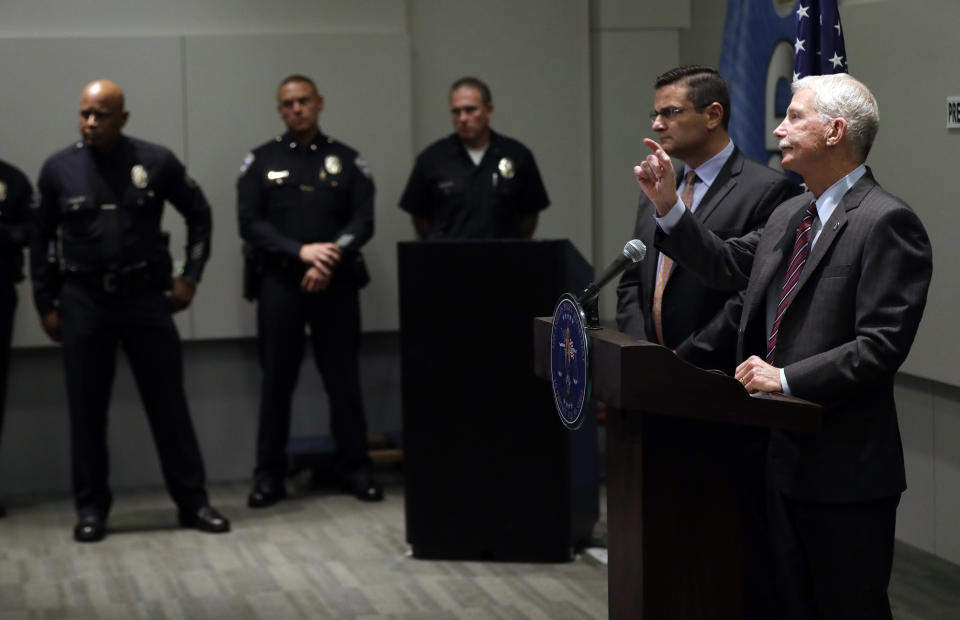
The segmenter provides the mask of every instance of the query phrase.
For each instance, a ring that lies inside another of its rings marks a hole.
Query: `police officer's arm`
[[[184,216],[186,222],[187,236],[185,263],[181,274],[174,278],[170,298],[173,311],[179,311],[189,306],[192,300],[206,262],[209,258],[211,246],[212,224],[211,208],[199,186],[187,174],[182,164],[171,155],[168,201]]]
[[[0,250],[7,252],[19,252],[29,243],[30,231],[30,210],[32,195],[32,188],[26,177],[21,174],[16,174],[11,177],[7,195],[2,208],[2,219],[0,219]]]
[[[375,188],[371,173],[366,163],[356,158],[352,163],[352,181],[349,188],[348,197],[350,205],[350,218],[337,235],[337,239],[350,240],[338,244],[345,253],[358,251],[364,244],[372,238],[374,227],[374,202]]]
[[[433,227],[433,216],[430,193],[421,157],[418,157],[409,178],[399,203],[400,208],[410,213],[415,231],[419,239],[424,239],[428,237]]]
[[[59,189],[55,172],[48,162],[41,171],[38,183],[40,199],[32,218],[33,230],[30,255],[31,275],[35,305],[40,315],[42,328],[53,341],[60,341],[59,300],[62,281],[57,241],[57,233],[60,222]]]
[[[433,225],[433,220],[428,218],[420,217],[413,215],[412,219],[416,233],[419,239],[425,239],[428,235]]]
[[[521,195],[522,205],[524,212],[520,214],[518,224],[521,238],[531,238],[537,225],[539,212],[547,207],[550,203],[538,168],[532,151],[529,155],[529,162],[524,168],[518,171],[520,177],[524,182]]]

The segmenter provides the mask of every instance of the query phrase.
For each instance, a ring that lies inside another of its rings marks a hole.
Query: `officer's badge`
[[[146,188],[148,179],[147,174],[147,169],[138,164],[130,169],[130,179],[133,183],[134,187],[141,189]]]
[[[508,179],[512,179],[515,174],[514,162],[510,158],[504,157],[499,161],[498,168],[500,173],[503,178]]]
[[[7,194],[7,188],[6,184],[2,181],[0,181],[0,202],[1,202],[5,201]]]
[[[326,171],[332,175],[335,175],[340,173],[342,169],[342,165],[340,160],[338,156],[334,155],[328,155],[324,160],[324,167]]]
[[[145,168],[142,165],[138,164],[131,168],[131,179],[135,187],[142,189],[146,188],[148,183],[148,174]]]

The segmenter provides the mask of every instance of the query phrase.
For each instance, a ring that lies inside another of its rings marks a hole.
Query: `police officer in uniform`
[[[400,207],[411,214],[417,234],[422,239],[530,238],[534,232],[539,212],[550,204],[532,152],[519,142],[495,132],[489,126],[493,105],[490,90],[485,83],[475,77],[463,77],[454,82],[450,92],[451,113],[455,132],[431,145],[419,155],[400,201]]]
[[[5,406],[8,370],[14,312],[17,303],[16,282],[23,280],[23,248],[28,242],[28,221],[32,190],[29,182],[21,171],[0,160],[0,431],[2,431]],[[0,517],[5,516],[5,508],[0,504]]]
[[[367,502],[383,499],[382,487],[372,475],[359,379],[360,308],[358,290],[368,278],[358,249],[372,237],[374,188],[368,167],[353,149],[321,133],[317,119],[324,105],[313,81],[299,74],[284,78],[277,91],[278,111],[288,131],[254,150],[245,159],[237,185],[239,230],[249,253],[255,256],[259,299],[257,311],[259,355],[263,374],[256,465],[248,505],[257,508],[269,506],[285,498],[286,446],[289,438],[292,396],[304,350],[304,328],[309,325],[313,354],[329,397],[332,434],[337,447],[336,468],[344,490]]]
[[[170,313],[189,306],[210,250],[211,216],[209,204],[176,157],[166,148],[121,134],[128,117],[122,90],[112,82],[101,80],[88,84],[82,94],[78,121],[83,140],[56,153],[43,164],[38,183],[40,198],[31,256],[34,296],[44,330],[54,341],[62,341],[71,423],[73,486],[78,517],[73,536],[79,543],[102,540],[112,497],[108,484],[107,413],[118,342],[123,346],[143,401],[169,492],[177,506],[180,525],[214,533],[229,531],[229,521],[208,504],[203,463],[185,398],[180,339]],[[186,219],[188,241],[184,273],[171,279],[172,262],[160,224],[164,202],[169,201]]]

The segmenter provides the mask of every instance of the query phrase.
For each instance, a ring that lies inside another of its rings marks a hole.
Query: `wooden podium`
[[[747,566],[744,542],[752,524],[745,514],[750,500],[746,482],[748,474],[744,443],[748,434],[766,427],[816,433],[822,420],[820,406],[781,394],[751,396],[731,376],[699,369],[686,363],[665,348],[615,331],[603,329],[590,332],[592,396],[607,405],[606,467],[607,485],[609,611],[610,619],[719,619],[742,620],[755,592],[745,592],[744,582],[757,567]],[[549,381],[551,317],[534,320],[535,374]]]

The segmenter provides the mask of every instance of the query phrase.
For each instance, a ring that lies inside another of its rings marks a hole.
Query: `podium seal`
[[[580,427],[583,422],[583,411],[590,395],[589,370],[589,342],[587,334],[585,313],[575,297],[567,292],[558,301],[553,314],[553,325],[551,333],[550,370],[554,401],[562,422],[569,429],[574,430]]]

